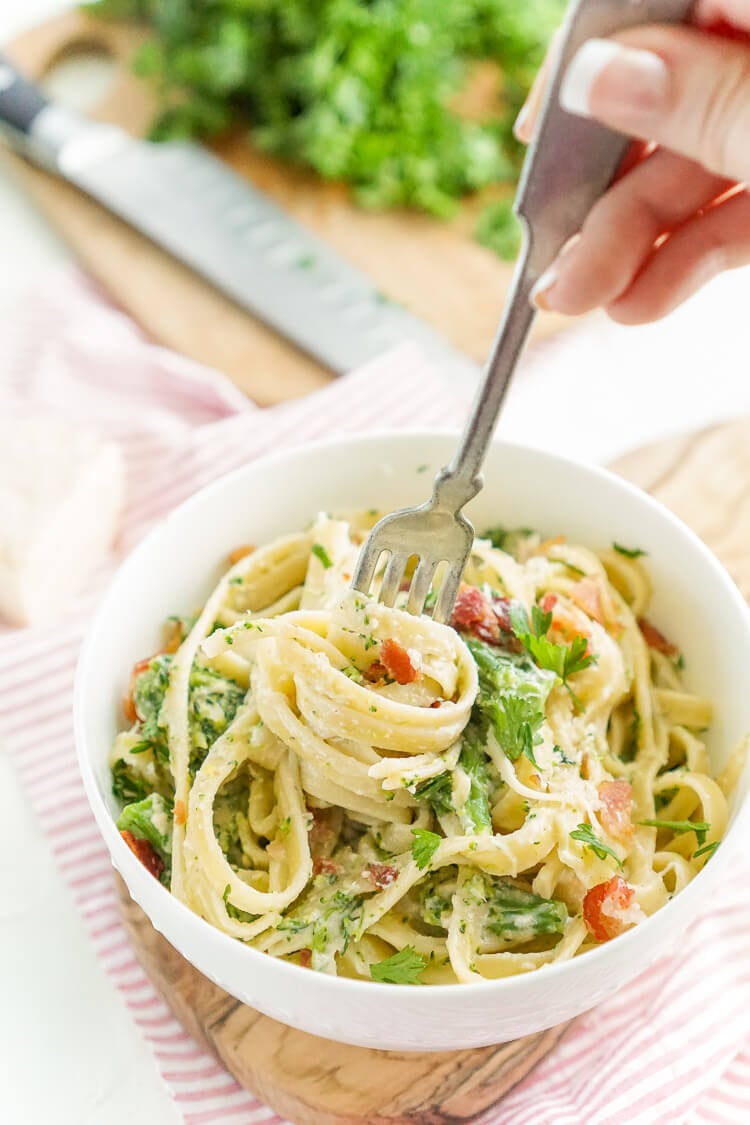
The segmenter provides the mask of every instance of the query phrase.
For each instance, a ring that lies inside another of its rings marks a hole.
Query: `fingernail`
[[[581,239],[581,234],[577,233],[567,241],[551,266],[542,274],[533,287],[530,294],[531,302],[544,311],[555,311],[552,291],[558,282],[560,271],[560,264]]]
[[[525,144],[528,141],[529,137],[527,130],[529,119],[529,103],[527,100],[522,107],[515,121],[513,128],[514,137]]]
[[[558,280],[559,273],[556,262],[542,274],[532,289],[530,296],[531,302],[543,311],[552,311],[552,305],[549,299],[550,292]]]
[[[560,90],[560,103],[567,112],[587,117],[594,116],[626,128],[652,116],[664,108],[669,93],[669,71],[663,60],[652,52],[624,47],[610,40],[592,39],[582,46],[567,69]]]

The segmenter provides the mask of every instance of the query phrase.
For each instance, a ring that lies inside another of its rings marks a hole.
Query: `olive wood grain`
[[[267,404],[308,393],[330,377],[311,360],[93,202],[59,180],[3,152],[2,156],[85,267],[155,340],[225,372],[258,403]],[[398,212],[372,213],[353,206],[343,185],[322,182],[303,170],[290,167],[254,150],[240,133],[215,146],[220,156],[372,277],[379,290],[429,322],[480,363],[487,357],[512,269],[474,241],[471,235],[480,201],[467,205],[455,222],[445,223],[420,215]],[[92,115],[119,124],[137,136],[144,132],[153,110],[147,87],[128,72],[127,61],[143,35],[135,29],[69,12],[21,36],[7,47],[7,53],[31,78],[42,78],[60,58],[89,48],[105,52],[118,62],[114,84]],[[564,323],[561,317],[539,317],[539,334],[550,334]],[[486,99],[493,87],[486,82],[476,84]]]

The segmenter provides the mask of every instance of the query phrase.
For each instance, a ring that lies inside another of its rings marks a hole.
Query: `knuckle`
[[[703,161],[710,171],[729,176],[737,175],[737,166],[740,155],[750,147],[750,52],[735,55],[717,70],[714,81],[702,103],[698,127],[703,149]]]

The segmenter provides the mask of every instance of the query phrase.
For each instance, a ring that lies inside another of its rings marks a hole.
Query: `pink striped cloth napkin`
[[[369,427],[453,424],[462,404],[407,346],[303,400],[260,412],[222,377],[150,343],[79,274],[68,272],[55,278],[18,312],[1,345],[0,408],[50,410],[93,426],[122,443],[128,469],[128,504],[115,556],[59,626],[24,631],[0,629],[0,730],[88,929],[92,947],[123,996],[139,1030],[152,1049],[164,1079],[188,1125],[230,1121],[243,1125],[282,1120],[248,1093],[180,1027],[135,960],[119,919],[108,855],[89,812],[75,762],[72,731],[71,696],[75,661],[83,632],[114,565],[169,508],[224,471],[271,450],[334,433],[360,431]],[[750,906],[746,863],[738,861],[736,874],[682,938],[679,953],[665,958],[607,1003],[576,1021],[556,1049],[484,1121],[493,1125],[700,1125],[750,1122]]]

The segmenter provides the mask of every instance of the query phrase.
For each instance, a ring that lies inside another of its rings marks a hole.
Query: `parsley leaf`
[[[694,831],[699,847],[703,846],[705,842],[705,837],[711,826],[709,822],[695,822],[688,820],[677,821],[654,819],[649,819],[638,822],[639,824],[672,831],[676,835],[678,835]]]
[[[515,761],[523,754],[538,769],[533,750],[542,740],[537,733],[544,720],[544,713],[538,709],[532,701],[518,696],[505,695],[499,698],[492,710],[493,725],[499,744],[510,761]]]
[[[420,984],[419,977],[427,965],[424,959],[418,954],[412,946],[408,945],[386,960],[370,966],[371,978],[375,981],[384,983],[401,984]]]
[[[627,548],[616,542],[613,542],[612,546],[615,551],[621,555],[628,558],[634,559],[648,554],[649,553],[639,548]]]
[[[423,870],[428,867],[433,856],[442,841],[442,836],[425,829],[415,828],[411,830],[414,838],[411,848],[412,855],[419,869]]]
[[[581,705],[568,683],[569,677],[597,662],[597,656],[588,652],[588,640],[583,636],[576,636],[570,645],[554,643],[547,638],[546,634],[551,624],[553,614],[543,612],[538,605],[532,606],[531,622],[524,607],[513,601],[510,610],[511,624],[515,635],[541,668],[554,672],[563,683],[577,707],[581,710]]]
[[[325,569],[331,568],[333,564],[324,546],[318,543],[312,545],[311,550],[312,554],[319,560]]]
[[[230,891],[230,886],[228,883],[225,888],[222,896],[228,917],[232,918],[238,921],[247,923],[255,921],[260,915],[248,913],[236,907],[230,902],[228,898]]]
[[[591,826],[584,823],[580,823],[576,830],[570,832],[570,837],[582,843],[590,848],[599,859],[604,860],[608,856],[614,859],[618,867],[622,870],[622,863],[613,849],[603,842],[600,838],[595,835]]]
[[[568,757],[563,748],[556,744],[553,747],[553,752],[558,758],[561,763],[567,765],[578,765],[578,763],[575,759]]]
[[[152,128],[152,138],[173,139],[215,135],[232,126],[249,128],[256,148],[350,185],[357,201],[370,208],[414,207],[442,217],[453,214],[457,200],[485,186],[517,181],[523,151],[512,136],[512,122],[520,109],[550,37],[563,14],[565,0],[464,0],[441,3],[419,0],[269,0],[102,0],[86,6],[97,14],[149,23],[155,34],[136,54],[136,70],[152,82],[160,100],[160,116]],[[462,112],[458,104],[474,65],[485,60],[497,71],[489,115]],[[305,253],[296,260],[298,270],[312,267],[315,258]],[[493,232],[504,227],[495,216],[489,224]],[[497,247],[504,251],[507,234]]]
[[[437,816],[447,814],[453,811],[452,796],[452,774],[447,771],[419,784],[415,789],[410,787],[410,791],[417,800],[426,800],[430,805]]]

